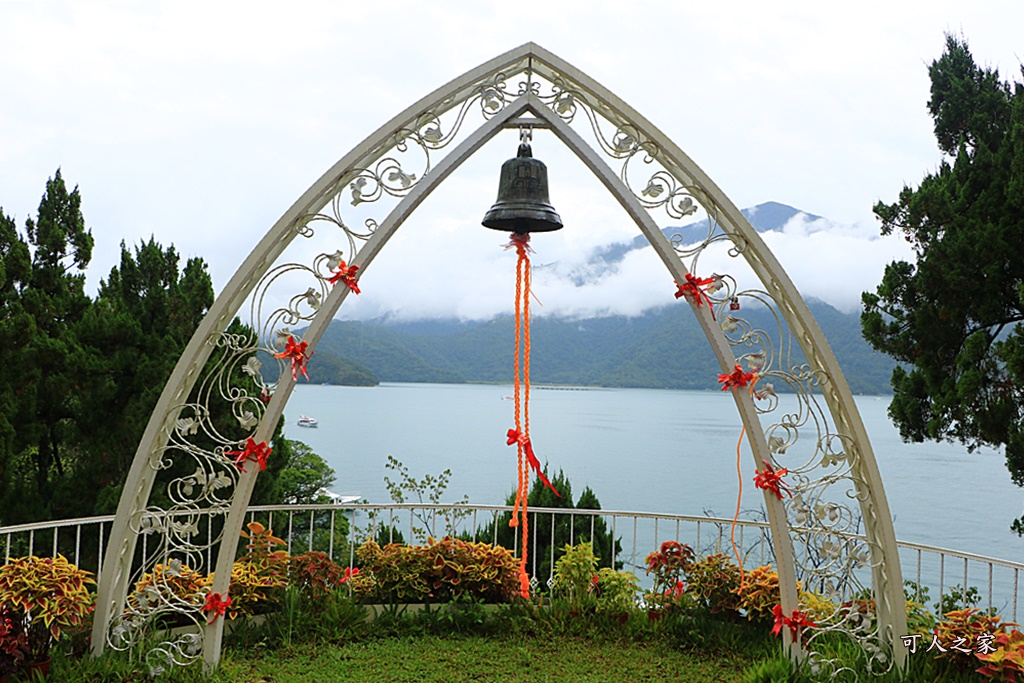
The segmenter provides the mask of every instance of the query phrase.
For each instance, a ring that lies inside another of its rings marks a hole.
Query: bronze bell
[[[525,141],[519,145],[517,157],[507,161],[502,165],[497,199],[483,219],[482,225],[492,229],[521,234],[559,230],[563,227],[560,217],[549,202],[546,165],[532,156],[531,146]]]

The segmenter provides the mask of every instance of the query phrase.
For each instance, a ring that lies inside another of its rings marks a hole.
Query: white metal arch
[[[195,334],[166,385],[138,449],[122,495],[101,578],[92,643],[98,655],[108,645],[130,643],[143,615],[124,618],[129,581],[161,558],[183,556],[201,564],[202,551],[218,550],[212,592],[226,594],[237,540],[259,468],[236,473],[223,453],[237,442],[220,439],[205,401],[216,397],[212,387],[232,372],[247,371],[242,365],[283,322],[310,321],[303,338],[312,349],[350,291],[344,286],[308,290],[306,301],[316,300],[312,312],[302,316],[297,305],[264,317],[258,309],[280,257],[297,236],[309,237],[312,223],[323,220],[341,230],[352,248],[346,259],[364,271],[403,222],[438,184],[503,128],[526,125],[549,129],[583,161],[627,211],[677,281],[684,281],[688,255],[694,264],[702,248],[681,248],[665,238],[651,214],[658,209],[676,218],[696,203],[708,212],[710,229],[705,245],[727,238],[761,281],[764,299],[774,304],[808,361],[808,372],[795,374],[780,366],[779,376],[800,388],[819,385],[834,426],[827,434],[818,433],[815,453],[830,467],[843,461],[864,524],[878,621],[866,645],[881,667],[904,662],[905,652],[892,646],[906,629],[901,576],[892,525],[878,470],[849,388],[824,337],[787,275],[737,208],[670,139],[602,86],[539,46],[529,43],[487,62],[427,96],[377,130],[330,169],[275,223],[224,289]],[[285,371],[265,406],[250,396],[222,395],[255,442],[269,441],[295,383]],[[777,557],[783,610],[788,615],[798,604],[792,536],[796,534],[782,502],[764,492]],[[175,457],[196,459],[198,473],[185,481],[189,493],[174,500],[170,511],[182,514],[188,523],[153,522],[167,517],[149,501],[157,472]],[[219,661],[223,618],[206,627],[197,620],[197,633],[156,648],[156,656],[172,663],[188,662],[201,652],[209,668]],[[339,198],[349,189],[354,205],[388,196],[399,200],[385,219],[360,235],[339,214]],[[757,464],[773,457],[774,426],[766,430],[750,393],[733,392]],[[724,372],[736,365],[733,347],[751,344],[749,336],[738,342],[711,315],[708,307],[691,305]],[[192,521],[203,514],[226,516],[223,535],[205,545],[195,542]],[[246,340],[225,332],[247,299],[252,302],[258,336]],[[660,167],[643,193],[630,188],[626,166],[639,157]],[[417,182],[393,157],[418,144],[428,157],[427,170]],[[450,144],[475,106],[486,119],[435,165],[429,156]],[[133,575],[139,535],[158,533],[159,547]],[[594,131],[596,144],[588,143],[571,124],[582,110]],[[837,537],[828,525],[812,528],[800,540]],[[305,271],[322,282],[326,253]],[[806,492],[818,506],[823,505],[815,480],[807,479]],[[856,631],[857,626],[839,612],[836,630]],[[156,605],[156,610],[196,611],[196,605]],[[223,357],[213,379],[207,365],[215,351]],[[610,122],[616,129],[610,141],[602,137],[599,122]],[[604,157],[623,164],[617,175]],[[810,503],[795,513],[813,516]],[[854,566],[847,558],[835,564],[841,569]],[[194,436],[201,431],[207,438],[202,446]],[[801,646],[791,643],[786,639],[796,657]],[[507,85],[520,78],[515,94]],[[728,295],[749,293],[730,287]],[[322,213],[331,204],[334,216]]]

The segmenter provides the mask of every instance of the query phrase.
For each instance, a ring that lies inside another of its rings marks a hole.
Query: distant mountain
[[[538,317],[533,318],[531,375],[534,382],[591,386],[690,389],[716,389],[719,368],[694,316],[685,304],[676,304],[654,309],[635,317],[616,316],[585,319]],[[465,382],[512,382],[514,320],[505,315],[485,322],[461,322],[456,320],[333,322],[321,339],[314,360],[322,358],[330,375],[354,378],[376,377],[379,381],[456,383]],[[861,337],[859,314],[845,314],[825,303],[811,300],[808,304],[840,362],[852,391],[864,394],[887,394],[894,361],[872,350]],[[561,275],[581,286],[614,270],[627,252],[649,246],[642,235],[631,242],[610,245],[596,252],[585,266]],[[808,222],[822,219],[781,203],[767,202],[742,211],[758,232],[782,230],[789,221],[801,214]],[[705,240],[710,228],[706,220],[664,229],[666,236],[679,234],[685,243]],[[775,318],[765,309],[744,304],[742,315],[755,329],[774,330]],[[339,370],[337,358],[354,363],[359,371]],[[805,362],[797,347],[789,363],[796,365]]]
[[[327,349],[321,346],[314,353],[306,365],[306,377],[310,383],[353,386],[376,386],[381,382],[372,370],[350,359],[333,354]],[[278,372],[284,367],[285,371],[290,371],[265,351],[258,351],[257,356],[261,363],[260,372],[265,383],[273,383],[279,380]]]
[[[307,366],[308,380],[313,383],[352,386],[375,386],[379,384],[379,379],[371,369],[350,359],[338,356],[324,350],[320,350],[309,359]]]
[[[649,246],[647,239],[642,233],[629,242],[612,243],[597,249],[586,266],[568,275],[578,287],[590,280],[599,277],[614,269],[629,252]],[[804,212],[796,208],[777,202],[766,202],[741,211],[757,232],[780,231],[794,217],[802,214],[809,221],[820,220],[822,217]],[[683,244],[696,244],[707,238],[711,230],[716,227],[704,219],[681,226],[670,226],[662,229],[663,234],[670,239],[677,235]]]
[[[533,319],[531,373],[533,382],[590,386],[686,389],[716,389],[719,367],[694,316],[685,305],[667,306],[636,317],[617,316],[577,320],[543,317]],[[463,382],[511,383],[514,336],[514,321],[506,315],[486,322],[463,322],[444,320],[397,323],[379,322],[333,321],[321,340],[317,351],[351,359],[371,370],[381,381],[458,383]],[[861,338],[859,315],[842,313],[824,302],[810,301],[809,305],[834,350],[854,393],[888,394],[893,361],[871,349]],[[766,310],[744,310],[744,318],[756,328],[771,330],[775,321]],[[797,349],[791,361],[795,366],[805,361]]]

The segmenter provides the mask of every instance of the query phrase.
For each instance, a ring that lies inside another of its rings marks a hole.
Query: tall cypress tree
[[[970,450],[982,445],[1004,446],[1008,468],[1016,484],[1024,486],[1024,263],[1020,252],[1024,232],[1024,85],[1003,82],[996,71],[977,66],[965,40],[947,35],[945,53],[930,66],[931,98],[928,105],[942,158],[936,172],[927,175],[916,189],[905,186],[894,204],[878,203],[873,209],[882,222],[882,233],[900,232],[914,248],[914,263],[898,261],[889,265],[875,293],[864,293],[863,332],[869,344],[905,365],[895,368],[891,381],[895,395],[888,411],[905,441],[942,440],[961,442]],[[1014,529],[1024,532],[1020,519]]]
[[[91,258],[93,238],[85,226],[78,187],[69,193],[59,170],[47,183],[36,217],[26,219],[24,239],[12,230],[11,222],[5,219],[4,236],[6,282],[4,287],[5,349],[6,399],[12,409],[7,421],[14,426],[13,452],[6,474],[1,508],[11,517],[38,518],[50,515],[54,498],[53,479],[65,474],[67,460],[74,457],[75,441],[74,414],[83,353],[74,330],[91,303],[84,290],[86,268]],[[27,249],[31,257],[26,271],[24,257]]]

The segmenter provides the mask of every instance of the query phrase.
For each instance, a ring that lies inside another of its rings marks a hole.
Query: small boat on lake
[[[331,499],[331,503],[337,505],[343,505],[355,503],[361,500],[361,496],[358,494],[338,494],[326,489],[322,489],[318,492],[327,496]]]
[[[298,420],[297,424],[299,427],[316,428],[318,427],[318,421],[314,418],[302,415]]]

